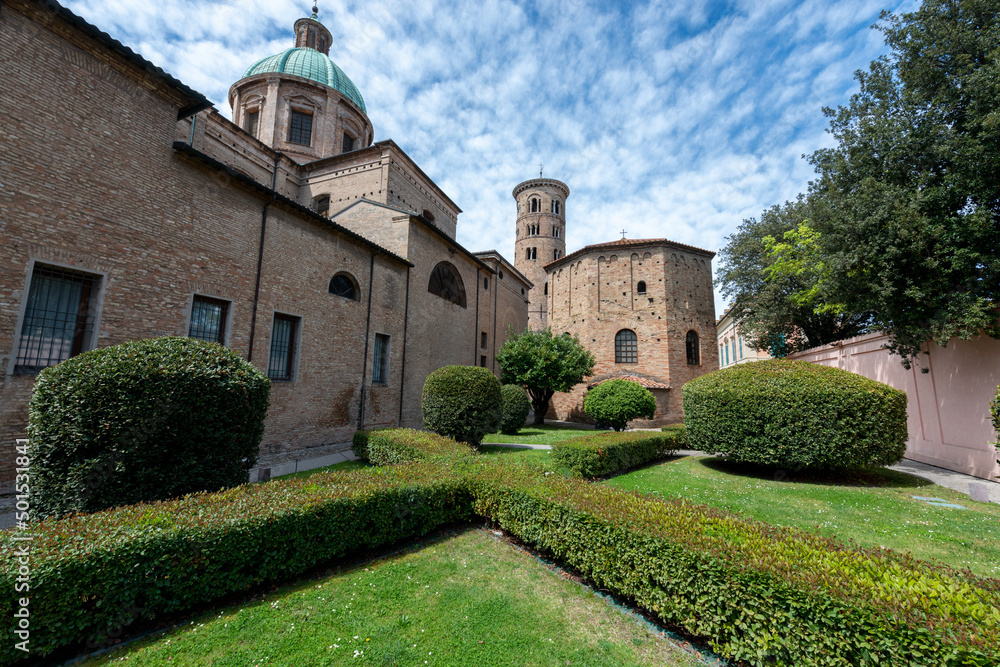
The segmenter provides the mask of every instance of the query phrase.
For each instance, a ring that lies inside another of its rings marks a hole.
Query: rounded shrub
[[[640,418],[653,419],[656,407],[655,398],[649,390],[633,381],[621,379],[613,379],[601,383],[588,391],[584,400],[584,410],[588,416],[600,423],[610,426],[617,431],[622,431],[630,420]]]
[[[244,484],[256,460],[268,407],[270,379],[236,353],[220,345],[187,338],[167,337],[129,342],[84,353],[45,370],[38,374],[29,404],[28,447],[32,476],[32,504],[37,516],[58,516],[71,512],[87,512]]]
[[[501,384],[493,373],[482,367],[452,365],[439,368],[427,377],[422,392],[422,410],[425,429],[477,446],[485,434],[495,432],[499,425],[501,413]]]
[[[503,385],[501,389],[501,398],[502,404],[501,417],[499,429],[502,434],[515,435],[524,425],[530,410],[531,404],[526,392],[523,387],[516,385]]]
[[[904,392],[857,374],[802,361],[768,360],[738,365],[701,376],[683,386],[684,423],[692,448],[723,455],[734,461],[784,467],[799,470],[808,468],[829,469],[890,465],[903,459],[907,437],[907,396]]]

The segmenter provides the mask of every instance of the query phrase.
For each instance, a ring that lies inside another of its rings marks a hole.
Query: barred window
[[[296,340],[300,318],[276,313],[274,316],[268,368],[268,377],[273,380],[284,381],[289,381],[293,380],[294,363],[296,351]]]
[[[194,338],[210,342],[216,342],[224,345],[229,305],[227,301],[196,295],[195,294],[192,307],[188,336]]]
[[[342,149],[342,153],[352,152],[355,148],[355,138],[351,135],[345,132],[343,135]]]
[[[618,332],[615,337],[615,363],[637,363],[637,336],[632,330],[625,329]]]
[[[690,365],[700,365],[700,348],[698,335],[694,330],[690,330],[687,334],[686,341],[687,363]]]
[[[292,110],[288,137],[289,142],[308,146],[311,144],[312,114],[298,111]]]
[[[381,384],[383,385],[388,383],[390,335],[376,333],[375,336],[373,356],[372,379],[373,384]]]
[[[88,349],[92,342],[94,327],[94,306],[100,281],[99,277],[45,265],[36,265],[32,272],[13,372],[20,374],[30,374],[59,363]]]

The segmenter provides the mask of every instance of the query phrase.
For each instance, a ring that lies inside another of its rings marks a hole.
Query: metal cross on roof
[[[543,165],[541,162],[539,166],[540,167],[540,171],[539,174],[540,178],[542,178],[543,170]]]
[[[625,240],[626,232],[627,231],[623,229],[621,232],[622,234],[622,240]]]

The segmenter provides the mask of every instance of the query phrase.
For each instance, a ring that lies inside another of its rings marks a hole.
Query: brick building
[[[638,426],[658,425],[682,420],[681,386],[689,380],[719,368],[711,268],[712,252],[663,239],[622,240],[588,246],[566,255],[565,201],[570,189],[558,180],[538,178],[521,183],[512,191],[518,206],[515,265],[538,286],[531,294],[529,325],[575,336],[597,357],[594,375],[567,393],[557,393],[551,402],[550,418],[587,421],[582,402],[587,389],[609,379],[626,377],[647,387],[658,401],[654,420],[631,422]]]
[[[315,15],[295,22],[295,47],[252,64],[230,92],[234,123],[212,108],[210,101],[53,1],[9,0],[0,4],[0,135],[5,149],[0,153],[0,485],[8,488],[13,477],[13,440],[23,436],[34,376],[40,369],[87,350],[145,337],[177,334],[217,341],[239,352],[273,379],[262,453],[345,442],[358,427],[420,424],[420,394],[426,374],[443,364],[494,365],[493,356],[509,325],[524,329],[531,282],[495,252],[471,253],[454,240],[460,208],[391,140],[377,142],[359,90],[327,56],[333,39]]]

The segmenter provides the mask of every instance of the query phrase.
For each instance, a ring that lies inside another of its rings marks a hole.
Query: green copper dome
[[[367,115],[364,101],[356,86],[336,64],[327,56],[313,48],[297,47],[288,49],[278,54],[261,59],[248,68],[243,78],[266,73],[279,73],[303,77],[333,88],[355,103]]]

